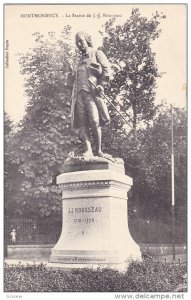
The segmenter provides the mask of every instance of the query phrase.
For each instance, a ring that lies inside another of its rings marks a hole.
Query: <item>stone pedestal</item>
[[[132,179],[124,174],[124,168],[123,161],[119,159],[115,162],[103,161],[96,161],[70,164],[66,165],[65,173],[60,174],[57,178],[57,184],[59,184],[62,190],[63,212],[63,219],[62,232],[60,238],[55,246],[52,250],[50,258],[50,263],[69,264],[75,264],[74,268],[84,264],[87,267],[94,264],[103,266],[124,264],[130,259],[141,259],[141,254],[139,246],[133,240],[128,229],[127,194],[132,185]]]

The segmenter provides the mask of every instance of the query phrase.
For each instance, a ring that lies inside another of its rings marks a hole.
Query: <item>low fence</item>
[[[41,219],[15,219],[5,218],[4,235],[5,239],[5,243],[9,245],[13,244],[22,245],[48,244],[52,244],[56,243],[60,236],[61,232],[62,224],[61,220]]]
[[[154,261],[160,261],[165,263],[169,262],[177,263],[186,263],[187,259],[187,246],[182,244],[176,245],[175,250],[175,261],[173,262],[172,251],[172,244],[139,244],[143,259],[147,260],[146,259]],[[25,260],[25,259],[39,261],[47,261],[48,263],[51,254],[51,250],[54,246],[54,244],[34,245],[21,245],[15,244],[17,245],[7,245],[7,252],[5,256],[10,259],[14,259]]]
[[[5,244],[10,245],[14,244],[21,245],[27,245],[50,244],[55,244],[59,238],[61,233],[62,225],[62,221],[59,219],[19,219],[5,218],[5,227],[4,225],[5,233]],[[134,240],[138,243],[158,244],[165,243],[172,243],[172,228],[170,225],[159,222],[140,219],[133,219],[129,218],[129,229]],[[186,243],[186,230],[180,226],[177,226],[175,232],[175,241],[177,244]]]

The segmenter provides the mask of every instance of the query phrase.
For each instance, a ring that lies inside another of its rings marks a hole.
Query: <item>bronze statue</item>
[[[102,96],[104,92],[104,87],[109,83],[110,69],[108,60],[104,53],[100,50],[94,50],[93,47],[91,37],[84,32],[78,32],[76,35],[76,44],[81,53],[80,59],[75,69],[75,75],[72,95],[71,118],[72,127],[79,130],[80,136],[86,149],[85,153],[82,155],[85,157],[89,157],[93,156],[92,147],[90,141],[90,128],[91,128],[95,140],[96,150],[96,156],[104,157],[101,147],[101,127],[105,125],[110,119],[105,100]]]

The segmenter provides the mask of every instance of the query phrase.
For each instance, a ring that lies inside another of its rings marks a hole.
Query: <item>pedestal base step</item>
[[[119,258],[116,256],[77,256],[70,255],[72,256],[66,255],[61,255],[57,256],[51,255],[50,258],[50,262],[56,263],[71,264],[104,264],[115,263],[119,263]]]
[[[90,269],[95,271],[99,269],[111,269],[116,270],[120,272],[126,272],[130,263],[130,261],[126,263],[115,264],[111,264],[107,263],[103,264],[75,264],[77,263],[70,264],[56,263],[48,262],[50,263],[46,264],[46,268],[54,270],[58,270],[65,271],[65,272],[70,271],[74,269]]]

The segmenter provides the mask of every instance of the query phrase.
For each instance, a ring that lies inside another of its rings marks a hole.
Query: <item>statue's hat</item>
[[[89,69],[90,69],[91,74],[97,77],[99,77],[102,73],[102,66],[98,63],[90,63]]]

